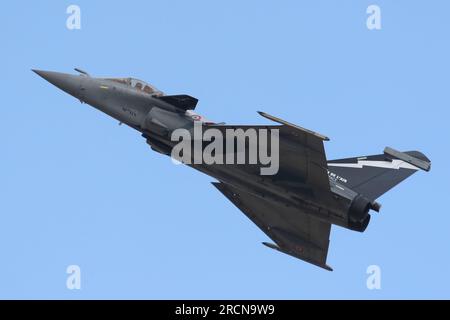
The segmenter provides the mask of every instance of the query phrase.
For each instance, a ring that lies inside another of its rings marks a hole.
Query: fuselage
[[[74,75],[54,72],[40,71],[34,71],[54,85],[80,100],[105,113],[117,120],[137,130],[146,138],[147,142],[155,151],[168,155],[176,142],[171,140],[171,133],[178,128],[183,128],[193,132],[195,122],[212,123],[203,117],[190,110],[181,110],[159,98],[165,94],[148,84],[134,78],[95,78],[85,75]],[[275,201],[287,206],[293,206],[305,213],[313,215],[317,218],[330,223],[355,230],[363,231],[367,225],[368,221],[357,227],[350,224],[348,214],[353,201],[357,194],[344,186],[334,179],[330,179],[331,191],[333,195],[328,201],[317,202],[315,197],[311,197],[303,193],[299,193],[299,188],[293,188],[269,176],[266,177],[249,173],[244,166],[235,165],[231,166],[224,165],[188,164],[198,170],[221,181],[259,197]]]

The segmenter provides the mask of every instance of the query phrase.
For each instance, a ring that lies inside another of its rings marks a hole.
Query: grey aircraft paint
[[[274,176],[261,176],[254,165],[224,164],[188,164],[192,167],[216,179],[213,185],[245,214],[276,243],[263,243],[268,247],[290,255],[328,270],[333,270],[326,264],[331,224],[361,232],[367,228],[370,220],[370,210],[379,211],[381,206],[375,199],[420,169],[430,171],[430,159],[418,151],[400,152],[387,147],[383,154],[327,161],[322,141],[330,140],[322,135],[261,112],[262,116],[277,123],[271,126],[225,125],[210,122],[194,112],[198,100],[188,95],[167,95],[145,82],[131,78],[94,78],[82,70],[76,69],[81,74],[77,75],[46,71],[32,70],[37,74],[65,92],[139,131],[153,150],[169,156],[175,143],[171,139],[171,133],[180,127],[193,131],[195,121],[200,121],[203,127],[223,131],[232,128],[266,128],[279,130],[279,170]]]

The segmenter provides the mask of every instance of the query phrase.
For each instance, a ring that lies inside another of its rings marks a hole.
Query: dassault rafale
[[[153,150],[173,158],[214,178],[212,184],[268,236],[274,243],[262,242],[266,246],[331,271],[326,262],[328,253],[331,224],[359,232],[365,231],[371,218],[370,211],[379,212],[381,205],[375,200],[418,170],[430,171],[431,161],[419,151],[401,152],[387,146],[381,154],[330,160],[326,158],[323,142],[330,140],[326,136],[301,127],[263,112],[258,114],[276,123],[269,125],[231,125],[213,122],[194,112],[198,99],[185,94],[167,95],[146,82],[132,78],[96,78],[79,69],[75,69],[78,75],[47,71],[33,70],[37,74],[60,89],[138,131]]]

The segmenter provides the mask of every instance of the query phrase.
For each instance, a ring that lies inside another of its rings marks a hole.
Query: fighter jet
[[[359,232],[365,231],[371,218],[371,211],[379,212],[381,205],[375,200],[418,170],[430,171],[431,161],[419,151],[401,152],[387,146],[382,154],[327,160],[323,142],[330,140],[326,136],[291,123],[263,112],[259,114],[277,124],[267,125],[229,125],[213,122],[194,112],[198,99],[185,94],[167,95],[146,82],[132,78],[96,78],[79,69],[75,69],[79,74],[75,75],[56,72],[33,70],[38,75],[62,90],[138,131],[154,151],[170,156],[214,178],[212,184],[267,235],[274,243],[262,242],[268,247],[331,271],[326,261],[328,252],[331,224]],[[193,134],[194,138],[190,137],[189,145],[200,146],[200,154],[209,150],[214,161],[198,158],[198,149],[191,154],[184,149],[175,158],[174,153],[181,140],[180,130]],[[268,168],[268,162],[257,161],[249,155],[256,141],[257,159],[263,158],[260,151],[264,149],[273,156],[279,154],[275,168]],[[211,133],[195,137],[196,131]],[[228,131],[232,131],[234,135],[228,136]]]

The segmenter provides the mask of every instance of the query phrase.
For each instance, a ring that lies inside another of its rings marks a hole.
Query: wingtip
[[[325,264],[325,265],[321,267],[324,268],[326,270],[331,272],[334,271],[333,268],[332,268],[329,266]]]
[[[281,124],[292,128],[298,130],[315,136],[320,139],[324,141],[330,141],[329,137],[328,137],[324,135],[305,128],[299,126],[274,116],[261,111],[257,111],[260,115],[270,120]]]
[[[267,247],[275,250],[279,250],[280,248],[275,244],[267,242],[262,242],[263,245]]]

